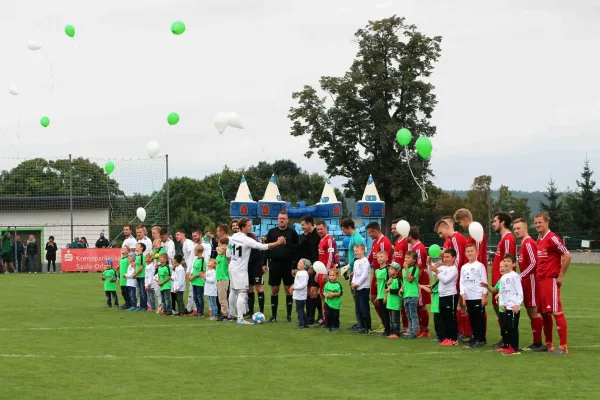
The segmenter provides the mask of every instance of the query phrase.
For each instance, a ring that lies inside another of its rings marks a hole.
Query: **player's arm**
[[[407,276],[407,280],[410,282],[412,282],[415,278],[414,276],[410,274],[410,270],[408,266],[405,261],[404,267],[403,267],[405,270],[405,272]]]
[[[532,248],[531,243],[526,243],[525,246],[527,257],[529,263],[525,269],[523,269],[520,275],[521,279],[531,273],[531,271],[535,268],[536,264],[536,257]]]
[[[561,286],[565,275],[570,265],[571,259],[571,255],[570,253],[564,244],[557,236],[553,236],[552,239],[557,249],[561,254],[561,267],[557,281],[557,285]]]

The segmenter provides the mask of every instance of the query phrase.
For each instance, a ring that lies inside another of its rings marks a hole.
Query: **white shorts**
[[[234,290],[247,290],[249,286],[249,282],[248,275],[247,271],[230,271],[230,288]]]

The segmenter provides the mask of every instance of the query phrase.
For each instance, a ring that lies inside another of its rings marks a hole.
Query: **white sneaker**
[[[238,319],[237,322],[237,324],[248,325],[254,325],[250,322],[242,319]]]

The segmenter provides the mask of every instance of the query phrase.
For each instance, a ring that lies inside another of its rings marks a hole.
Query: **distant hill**
[[[540,211],[540,203],[545,201],[544,192],[536,191],[532,192],[516,191],[511,191],[514,196],[520,198],[528,198],[528,205],[531,211],[532,215],[534,215]],[[449,190],[444,192],[456,194],[464,198],[468,191],[466,190]],[[493,199],[495,200],[498,198],[499,194],[498,190],[493,190],[491,194]]]

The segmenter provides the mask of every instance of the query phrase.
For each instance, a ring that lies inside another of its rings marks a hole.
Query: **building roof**
[[[16,211],[20,212],[27,211],[70,211],[70,198],[67,196],[41,196],[39,197],[0,197],[0,211]],[[109,209],[110,205],[110,199],[106,196],[75,196],[72,198],[73,206],[73,210],[94,210]]]

